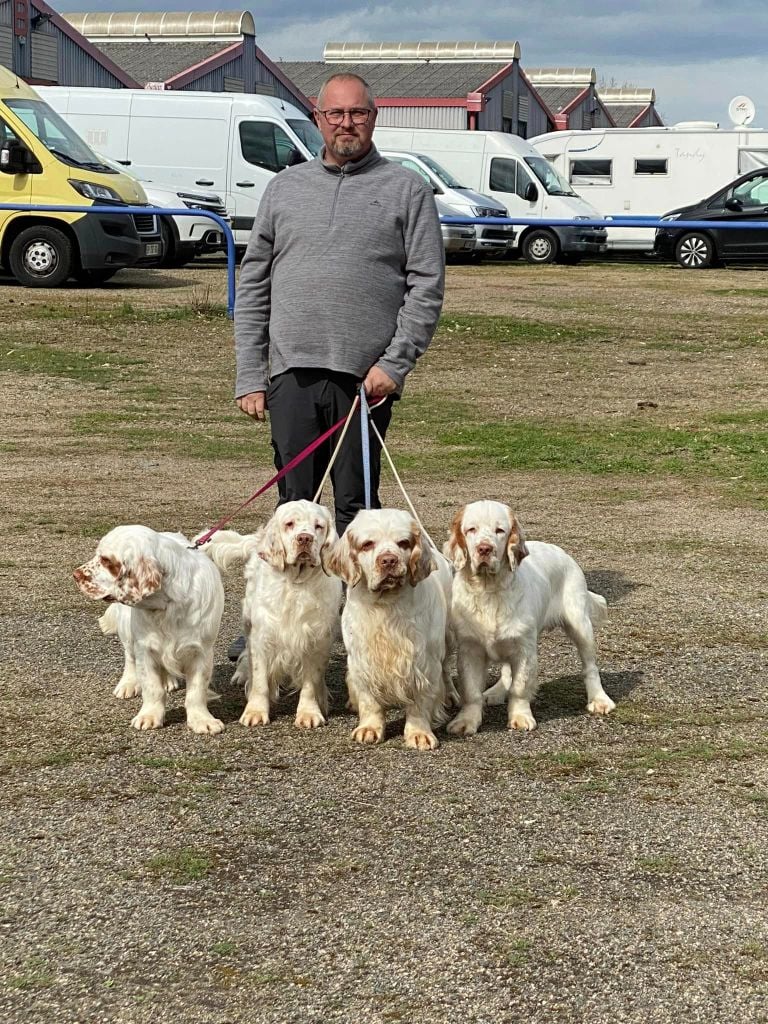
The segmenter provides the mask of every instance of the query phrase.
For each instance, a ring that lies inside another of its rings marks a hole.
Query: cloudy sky
[[[615,0],[530,0],[516,5],[498,0],[423,2],[363,3],[358,0],[284,0],[240,3],[222,0],[219,10],[251,10],[255,20],[258,44],[273,60],[321,59],[325,41],[356,41],[519,40],[523,66],[594,66],[600,81],[618,86],[626,84],[656,88],[657,106],[666,123],[692,119],[715,120],[728,125],[727,105],[735,94],[750,95],[757,107],[756,125],[768,125],[768,77],[765,54],[768,35],[768,4],[760,0],[650,0],[619,3]],[[49,0],[58,11],[201,10],[218,9],[210,0],[78,0]]]

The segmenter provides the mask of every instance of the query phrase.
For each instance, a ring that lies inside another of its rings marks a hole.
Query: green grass
[[[59,348],[38,344],[14,344],[0,352],[0,371],[10,371],[52,377],[63,377],[84,383],[106,385],[112,382],[128,370],[135,371],[136,367],[144,365],[144,360],[127,358],[116,353],[103,351],[85,352]]]
[[[70,320],[107,325],[114,324],[155,325],[173,322],[184,322],[227,319],[227,305],[211,301],[207,296],[202,296],[190,304],[162,309],[136,307],[126,301],[118,305],[92,305],[87,302],[81,305],[62,306],[44,305],[30,307],[24,311],[28,317],[43,320]]]
[[[444,341],[453,337],[468,340],[481,339],[485,341],[502,342],[514,345],[545,344],[558,344],[596,339],[605,336],[606,330],[586,325],[570,326],[566,323],[541,322],[508,316],[488,316],[463,314],[446,314],[441,317],[436,337]]]
[[[672,856],[656,856],[654,857],[638,857],[635,863],[638,869],[648,874],[661,875],[671,874],[680,870],[680,863],[678,859]]]
[[[219,772],[228,770],[220,758],[208,756],[189,757],[191,756],[173,758],[166,757],[143,756],[136,759],[136,763],[145,767],[189,773],[196,776]]]
[[[36,955],[28,958],[20,969],[6,976],[4,983],[9,988],[20,990],[31,990],[51,987],[55,980],[54,974],[47,962],[42,956]]]
[[[180,884],[186,884],[203,879],[213,870],[215,859],[213,855],[206,851],[190,847],[186,847],[156,855],[147,861],[146,869],[149,874],[158,877],[166,877]]]

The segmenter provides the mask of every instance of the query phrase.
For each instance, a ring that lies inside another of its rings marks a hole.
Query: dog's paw
[[[230,680],[231,684],[239,688],[242,687],[247,695],[249,680],[249,673],[247,664],[242,667],[239,662]]]
[[[269,724],[269,713],[263,710],[246,708],[239,721],[241,725],[248,727],[252,727]]]
[[[222,721],[209,714],[205,714],[201,712],[196,712],[187,716],[187,726],[193,733],[203,735],[207,734],[212,735],[218,734],[224,731],[225,727]]]
[[[460,736],[471,736],[476,734],[480,727],[482,717],[480,711],[474,708],[465,708],[447,725],[447,730],[450,734]]]
[[[501,680],[483,693],[483,703],[487,706],[496,706],[506,704],[509,694],[507,688]]]
[[[166,692],[170,693],[175,691],[179,689],[181,684],[181,680],[176,677],[168,677],[166,681],[165,686]]]
[[[405,737],[405,744],[407,748],[425,751],[429,751],[437,749],[439,742],[433,733],[420,730],[416,730],[410,731],[406,730]]]
[[[326,720],[318,710],[302,710],[297,712],[295,720],[295,726],[300,729],[309,730],[320,728],[326,724]]]
[[[141,687],[139,681],[135,680],[121,680],[115,687],[113,691],[113,696],[119,699],[131,699],[141,694]]]
[[[532,731],[536,729],[537,725],[535,718],[530,711],[520,710],[512,714],[509,719],[508,726],[509,730]]]
[[[615,702],[604,692],[597,696],[594,700],[588,703],[587,708],[588,712],[593,715],[604,716],[610,714],[616,707]]]
[[[131,721],[132,727],[138,730],[149,730],[161,728],[164,722],[164,716],[162,711],[141,710]]]
[[[376,744],[380,742],[383,736],[383,728],[376,726],[360,725],[351,732],[352,739],[357,742],[363,744]]]

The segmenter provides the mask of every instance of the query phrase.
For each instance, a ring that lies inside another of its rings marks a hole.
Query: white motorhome
[[[140,177],[160,181],[178,191],[213,189],[224,198],[238,248],[246,246],[264,188],[273,175],[288,165],[314,158],[323,144],[319,131],[300,109],[276,97],[245,94],[61,87],[46,87],[40,90],[47,102],[95,148]]]
[[[768,164],[768,133],[760,129],[744,128],[719,129],[715,122],[687,122],[667,127],[561,131],[544,134],[530,140],[535,149],[551,162],[572,187],[577,188],[604,217],[660,217],[674,208],[686,206],[714,192],[742,173]],[[610,249],[648,251],[654,247],[654,229],[609,228],[608,245]]]
[[[492,197],[508,210],[511,218],[516,217],[587,220],[600,216],[555,171],[527,141],[517,136],[501,132],[376,127],[373,140],[381,151],[395,150],[427,155],[449,170],[462,185]],[[554,261],[577,262],[581,255],[605,251],[606,229],[585,227],[552,227],[534,225],[521,228],[516,241],[520,253],[531,263],[546,263]]]

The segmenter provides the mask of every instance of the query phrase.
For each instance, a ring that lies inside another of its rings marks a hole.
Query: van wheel
[[[72,272],[73,260],[73,246],[68,236],[58,229],[48,225],[40,225],[24,229],[12,242],[9,253],[9,267],[14,276],[24,287],[58,287],[66,281]]]
[[[523,240],[522,249],[523,255],[526,261],[532,264],[545,264],[554,262],[558,256],[559,246],[556,236],[550,231],[545,229],[536,229],[528,234]]]
[[[715,251],[713,242],[709,236],[701,232],[688,232],[679,239],[675,248],[675,258],[679,265],[685,269],[703,269],[711,267],[715,261]]]
[[[163,245],[163,256],[158,266],[168,268],[179,268],[188,264],[195,257],[187,254],[187,250],[183,250],[178,246],[175,232],[171,226],[167,222],[167,218],[161,218],[161,230]]]
[[[101,284],[109,280],[117,273],[119,268],[109,269],[91,269],[91,270],[79,268],[73,272],[73,277],[80,283],[84,285],[96,285]]]

